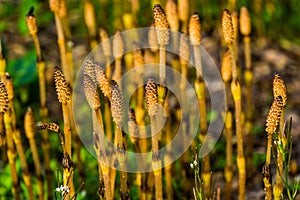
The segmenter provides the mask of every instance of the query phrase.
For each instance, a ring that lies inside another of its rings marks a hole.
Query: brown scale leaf
[[[8,95],[6,87],[4,83],[0,81],[0,113],[3,114],[8,110],[8,105],[9,101],[8,100]]]
[[[178,31],[179,29],[179,19],[177,10],[177,6],[176,3],[172,0],[167,0],[166,5],[166,14],[167,20],[170,26],[170,29],[174,31]]]
[[[190,56],[190,51],[189,46],[188,39],[186,35],[182,34],[180,38],[179,55],[180,55],[179,60],[180,58],[180,63],[183,64],[188,64]]]
[[[283,97],[282,98],[282,106],[285,106],[287,103],[287,97],[286,86],[282,77],[279,73],[275,73],[274,75],[273,84],[273,91],[274,99],[279,96]]]
[[[36,127],[37,130],[45,130],[45,129],[59,133],[61,133],[61,131],[59,125],[58,125],[55,123],[46,123],[48,124],[43,124]]]
[[[36,123],[33,111],[31,107],[28,107],[27,111],[24,118],[24,125],[25,133],[27,138],[33,138],[35,133],[35,125]]]
[[[198,13],[195,13],[191,15],[189,23],[189,31],[190,41],[192,45],[199,45],[201,41],[201,26],[200,19]]]
[[[111,109],[113,121],[115,122],[118,127],[121,127],[123,122],[122,118],[123,116],[123,97],[120,89],[119,86],[116,81],[112,80],[110,85],[111,87]]]
[[[282,102],[283,100],[281,96],[277,96],[272,105],[269,111],[266,122],[266,129],[265,129],[268,134],[271,135],[275,132],[279,123],[281,114],[282,112]]]
[[[122,57],[124,52],[124,45],[121,33],[120,31],[117,31],[113,38],[113,55],[115,59]]]
[[[239,19],[240,25],[240,31],[242,34],[247,36],[248,35],[251,33],[251,20],[248,9],[246,8],[248,7],[243,6],[242,8],[241,6],[240,13],[240,21]]]
[[[54,69],[54,78],[56,90],[59,102],[61,102],[63,104],[67,104],[68,100],[69,101],[71,93],[71,90],[67,82],[65,77],[59,67],[55,66]]]
[[[225,9],[222,14],[222,32],[224,39],[224,40],[227,45],[231,45],[233,43],[234,37],[234,33],[232,21],[230,12],[226,9]]]
[[[97,90],[97,86],[95,82],[93,81],[91,77],[85,74],[83,78],[84,85],[84,89],[85,95],[90,107],[93,109],[96,109],[100,107],[100,101]]]
[[[104,55],[107,57],[110,57],[111,55],[111,46],[109,38],[107,32],[102,28],[99,29],[100,40],[101,38],[101,43]]]
[[[157,92],[157,86],[153,79],[149,78],[147,84],[145,88],[146,92],[145,95],[146,103],[146,107],[150,116],[154,116],[157,112],[158,97]]]
[[[38,30],[36,17],[35,17],[33,13],[34,9],[34,7],[31,7],[29,11],[26,16],[26,23],[28,30],[31,35],[35,35],[36,34]]]
[[[228,51],[226,52],[225,52],[222,58],[222,65],[221,72],[223,81],[227,82],[230,81],[230,80],[232,76],[231,58],[231,53]]]
[[[110,101],[111,99],[111,87],[109,81],[106,76],[102,68],[99,63],[95,62],[94,62],[96,78],[96,82],[98,85],[104,96],[106,96]]]
[[[153,9],[154,20],[154,24],[156,32],[157,42],[160,45],[167,45],[169,42],[169,34],[168,23],[165,12],[161,6],[162,5],[156,4]]]

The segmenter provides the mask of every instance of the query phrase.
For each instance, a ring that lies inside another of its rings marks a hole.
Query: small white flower
[[[193,163],[190,163],[190,166],[193,170],[194,166]]]
[[[195,159],[193,163],[196,167],[197,165],[198,164],[196,160]]]
[[[66,193],[67,195],[70,191],[70,190],[68,186],[63,186],[61,185],[60,187],[56,188],[56,191],[60,193],[65,194]]]
[[[280,145],[281,143],[280,139],[279,141],[278,139],[277,144]]]

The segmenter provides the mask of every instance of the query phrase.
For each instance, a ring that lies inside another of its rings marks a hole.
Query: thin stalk
[[[189,10],[189,1],[187,0],[179,0],[178,3],[178,13],[179,19],[181,23],[181,32],[186,33],[184,34],[188,34],[188,26]]]
[[[73,69],[72,71],[71,66],[68,65],[67,51],[63,29],[62,21],[57,12],[54,12],[55,17],[55,21],[57,34],[57,41],[59,49],[60,54],[61,64],[62,68],[68,82],[72,85],[73,81],[72,79],[73,75]]]
[[[166,78],[166,50],[164,45],[160,45],[159,51],[160,65],[160,72],[159,74],[161,84],[162,82],[163,84]]]
[[[127,178],[126,166],[127,168],[126,157],[125,152],[124,139],[122,135],[122,130],[117,126],[116,125],[115,134],[115,144],[117,147],[117,157],[120,169],[120,180],[121,186],[120,184],[121,199],[127,199],[129,198],[127,182]]]
[[[28,138],[29,140],[30,148],[32,152],[35,169],[35,171],[37,175],[38,194],[40,200],[44,199],[44,195],[43,182],[44,184],[43,180],[42,169],[40,161],[38,154],[38,152],[35,140],[34,138]]]
[[[200,73],[197,75],[201,78],[195,80],[195,87],[197,95],[199,108],[200,110],[200,132],[199,137],[201,142],[203,142],[206,135],[207,129],[206,109],[205,92],[205,84],[202,78]],[[211,196],[210,191],[211,178],[210,159],[209,155],[206,155],[203,159],[203,166],[202,177],[204,184],[204,193],[207,197]]]
[[[88,31],[90,42],[90,48],[93,49],[97,46],[96,35],[97,31],[96,30],[96,19],[94,7],[92,2],[88,0],[84,2],[84,20]]]
[[[233,176],[233,167],[232,158],[233,154],[232,153],[233,149],[232,144],[232,114],[230,111],[226,111],[225,122],[225,128],[226,146],[226,166],[224,171],[225,181],[226,179],[225,194],[225,198],[226,200],[230,200],[231,198],[231,191]]]
[[[28,193],[28,198],[31,200],[35,199],[34,198],[33,188],[31,180],[31,177],[29,171],[28,166],[25,155],[24,150],[21,141],[20,131],[16,130],[13,135],[14,142],[18,153],[20,158],[23,174],[23,180],[26,186]]]
[[[40,160],[38,153],[38,150],[36,145],[35,136],[36,133],[35,128],[35,121],[34,114],[31,108],[28,108],[28,109],[25,115],[24,122],[24,126],[26,137],[28,138],[30,147],[32,153],[35,169],[35,170],[37,177],[38,193],[39,199],[44,199],[44,184],[42,172],[42,168]]]
[[[263,178],[265,194],[265,200],[272,200],[272,192],[271,175],[271,171],[270,164],[268,164],[266,163],[263,167]]]
[[[137,124],[136,117],[134,109],[130,108],[132,109],[129,109],[128,114],[129,119],[128,122],[128,130],[131,140],[132,144],[133,143],[135,150],[136,153],[141,153],[140,136],[140,132],[139,128]],[[144,185],[143,174],[140,172],[138,172],[136,178],[136,183],[138,187],[139,199],[145,199],[145,194],[143,190],[144,190]],[[141,160],[143,161],[137,163],[137,165],[139,169],[143,169],[145,160]]]
[[[167,148],[166,154],[164,157],[164,164],[168,166],[164,167],[166,182],[166,187],[167,199],[169,200],[173,199],[172,179],[172,175],[171,172],[172,168],[172,164],[170,164],[171,158],[172,149],[171,148]],[[172,136],[171,129],[172,128],[170,120],[171,119],[167,120],[166,131],[166,144],[171,144],[172,140]]]
[[[36,51],[37,59],[37,60],[36,64],[38,73],[39,81],[40,111],[40,115],[43,123],[47,123],[48,114],[48,110],[46,104],[46,93],[45,74],[45,70],[46,66],[42,56],[40,44],[38,36],[38,31],[37,22],[36,18],[33,13],[34,9],[32,6],[26,16],[26,22],[28,30],[33,39]],[[42,133],[42,147],[44,155],[44,162],[47,180],[48,198],[52,200],[52,173],[50,167],[50,150],[49,137],[47,131],[48,130],[43,130]]]
[[[277,147],[277,168],[276,173],[275,184],[273,188],[273,192],[274,198],[276,200],[280,200],[283,190],[284,189],[282,180],[283,174],[283,169],[284,163],[283,152],[280,151],[279,147]],[[283,141],[284,140],[286,140],[284,130],[284,111],[282,111],[280,118],[278,136],[278,141],[285,149],[285,145]]]
[[[234,100],[235,108],[235,120],[236,126],[237,146],[237,164],[239,175],[239,199],[243,199],[245,198],[246,180],[246,167],[244,154],[242,124],[242,115],[241,92],[240,85],[238,81],[233,80],[231,84],[231,89]]]
[[[252,131],[253,127],[253,117],[252,94],[253,78],[253,74],[251,68],[251,53],[250,38],[249,34],[251,33],[251,22],[248,10],[246,7],[242,7],[240,13],[240,30],[243,36],[244,52],[244,58],[245,66],[246,70],[244,74],[244,78],[246,86],[246,106],[247,110],[246,115],[246,127],[245,125],[246,131],[248,144],[246,149],[247,165],[247,169],[248,167],[250,172],[249,174],[251,177],[251,170],[253,166],[253,135]]]
[[[3,82],[0,82],[0,116],[1,114],[0,121],[4,114],[4,121],[6,137],[7,155],[11,171],[12,181],[12,192],[15,199],[19,200],[20,198],[20,187],[18,178],[17,173],[15,160],[16,154],[13,139],[13,133],[15,128],[13,125],[13,90],[11,86],[10,89],[9,93],[6,86]]]
[[[228,46],[229,48],[230,53],[232,57],[231,61],[232,63],[232,78],[234,81],[238,79],[237,70],[236,62],[234,58],[235,57],[234,52],[234,47],[232,44]]]
[[[0,146],[1,148],[4,143],[5,145],[5,137],[4,122],[4,118],[3,113],[0,113]]]
[[[59,5],[58,12],[55,12],[55,14],[57,13],[60,20],[61,28],[64,31],[60,32],[62,33],[65,45],[65,58],[64,58],[66,62],[67,70],[65,74],[68,77],[66,77],[72,88],[73,86],[73,47],[72,36],[69,23],[67,10],[68,11],[67,5],[67,1],[65,0],[60,0],[59,3]],[[67,74],[67,72],[70,74]]]
[[[110,100],[106,99],[104,101],[104,118],[105,120],[104,119],[105,132],[107,137],[111,142],[113,137],[112,129],[112,125],[111,116],[110,118],[111,114],[111,113],[109,105],[109,101]]]
[[[247,70],[251,69],[251,51],[250,38],[249,36],[245,36],[243,37],[244,49],[245,65],[246,69],[249,69]]]
[[[105,191],[105,198],[108,199],[112,199],[113,197],[111,191],[111,186],[109,174],[109,167],[105,166],[106,165],[101,165],[102,172],[104,181]]]
[[[70,124],[71,132],[73,133],[74,137],[74,156],[76,156],[76,164],[79,174],[80,181],[83,182],[84,180],[85,175],[84,174],[84,169],[83,162],[81,156],[81,149],[82,145],[80,137],[75,125],[74,115],[73,113],[72,100],[71,98],[68,102],[68,107],[70,120]]]
[[[159,140],[157,132],[157,124],[156,117],[154,116],[150,116],[151,120],[151,132],[153,136],[152,137],[152,166],[154,174],[155,184],[155,199],[160,200],[164,199],[163,198],[162,191],[162,177],[161,160],[158,154],[159,146]]]
[[[253,105],[252,96],[253,78],[253,74],[251,70],[252,69],[246,69],[245,73],[244,71],[244,76],[246,91],[246,121],[245,128],[247,139],[246,153],[247,161],[247,166],[249,173],[250,171],[249,175],[251,176],[251,170],[253,167]]]
[[[67,1],[65,0],[60,0],[59,5],[59,7],[58,14],[61,19],[61,21],[64,33],[66,37],[67,41],[71,41],[72,37],[69,23],[68,19],[68,15],[67,11],[68,11],[67,5]]]
[[[100,128],[100,130],[97,130],[98,137],[94,138],[94,143],[95,141],[94,147],[96,151],[98,159],[99,182],[99,189],[101,192],[103,185],[101,184],[104,184],[104,193],[105,199],[111,199],[113,198],[113,194],[111,190],[111,182],[110,175],[109,173],[110,169],[107,165],[108,161],[107,154],[105,148],[104,140],[102,131],[104,130],[103,123],[102,115],[100,107],[94,109],[95,114],[97,119],[97,124],[93,126],[96,126]]]
[[[8,110],[4,115],[4,119],[6,135],[7,151],[7,156],[8,158],[11,171],[12,183],[12,192],[15,200],[20,200],[20,187],[18,178],[17,173],[16,164],[15,160],[16,154],[14,145],[13,140],[12,119],[11,110]]]
[[[122,66],[121,64],[122,58],[117,58],[115,61],[115,70],[113,74],[112,80],[114,80],[119,81],[121,79],[122,75]],[[121,87],[122,89],[122,85],[120,81],[120,89]]]
[[[71,159],[72,152],[71,151],[72,136],[70,123],[69,110],[68,104],[62,104],[63,117],[64,125],[64,136],[66,149],[66,153],[70,158]],[[67,168],[64,168],[64,182],[70,189],[70,193],[69,195],[71,198],[74,194],[73,174],[73,168],[65,167]]]
[[[72,152],[71,151],[71,139],[72,141],[71,137],[72,137],[70,124],[69,113],[69,109],[68,104],[62,104],[63,119],[64,123],[64,135],[65,141],[66,151],[70,156]]]
[[[197,78],[199,81],[200,77],[203,77],[202,60],[201,62],[201,52],[200,45],[193,45],[193,49],[195,61],[195,63]]]

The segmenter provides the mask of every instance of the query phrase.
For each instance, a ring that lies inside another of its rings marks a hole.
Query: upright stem
[[[31,148],[34,164],[37,177],[38,191],[38,195],[40,200],[44,199],[44,185],[43,187],[44,181],[43,183],[42,169],[40,161],[38,154],[38,152],[34,137],[30,138],[29,137],[30,150]]]
[[[68,82],[72,85],[73,82],[72,77],[73,76],[71,73],[71,66],[68,66],[68,61],[66,52],[67,52],[66,48],[65,39],[63,31],[63,28],[61,20],[57,13],[55,13],[55,18],[57,33],[58,38],[57,41],[59,47],[61,63],[63,71],[64,74]]]
[[[20,187],[17,174],[16,164],[15,160],[16,154],[12,136],[13,135],[12,124],[11,114],[11,110],[9,109],[4,115],[5,126],[6,134],[7,152],[7,156],[8,158],[11,171],[12,181],[12,192],[15,200],[20,200]]]
[[[72,138],[70,122],[69,109],[68,104],[62,104],[63,117],[64,125],[64,132],[65,140],[66,152],[69,156],[71,159],[72,155],[71,148]],[[70,196],[71,198],[74,194],[75,193],[73,181],[73,175],[74,173],[72,171],[67,173],[69,175],[67,178],[68,185],[70,189]]]
[[[230,111],[226,111],[225,122],[225,127],[226,145],[226,166],[224,171],[225,181],[226,179],[225,194],[225,198],[226,200],[230,200],[231,198],[231,191],[233,175],[233,171],[232,166],[233,168],[232,159],[232,114]]]
[[[245,61],[245,65],[246,69],[249,69],[247,70],[251,69],[251,52],[250,41],[250,37],[248,36],[244,36],[243,38],[244,46],[245,44],[244,51]]]
[[[41,58],[41,61],[38,61],[37,64],[38,73],[39,81],[40,102],[40,115],[43,123],[47,123],[48,115],[48,111],[46,103],[46,89],[45,74],[45,70],[46,66],[44,61]],[[42,146],[44,159],[45,171],[46,173],[48,197],[50,199],[52,199],[52,192],[53,194],[52,187],[52,174],[50,166],[50,146],[49,139],[48,130],[43,130],[41,131],[42,137]],[[39,45],[37,47],[36,45],[37,52],[37,56],[38,54],[38,49],[40,49]]]
[[[159,146],[158,137],[159,139],[159,134],[157,134],[157,121],[156,116],[150,116],[151,120],[151,125],[152,143],[152,167],[154,172],[155,184],[155,197],[157,200],[161,200],[163,199],[162,190],[162,175],[161,164],[161,160],[158,154]]]
[[[273,189],[274,199],[276,200],[280,200],[284,187],[283,188],[282,177],[284,176],[283,171],[284,161],[283,154],[279,149],[277,146],[277,166],[275,184]],[[280,119],[278,135],[278,142],[281,142],[282,145],[285,138],[284,127],[284,109],[281,114]],[[285,146],[282,147],[285,148]]]
[[[66,150],[70,157],[71,154],[72,156],[71,147],[71,139],[72,141],[71,130],[70,124],[69,111],[68,104],[62,104],[63,117],[64,125],[64,132],[65,142]]]
[[[200,45],[194,45],[193,47],[194,53],[195,65],[196,69],[197,79],[200,79],[200,77],[203,77],[202,60],[201,62],[201,52]]]
[[[113,78],[112,79],[116,81],[119,81],[120,77],[121,79],[122,73],[122,69],[121,60],[122,62],[121,58],[117,58],[115,61],[115,70],[113,74]],[[119,84],[120,88],[122,88],[121,85],[120,86]]]
[[[165,81],[166,77],[166,50],[164,45],[160,45],[159,51],[160,61],[160,82],[163,83]]]
[[[98,161],[99,181],[99,188],[101,191],[102,184],[104,181],[104,194],[106,199],[112,199],[113,197],[113,195],[111,191],[111,181],[109,173],[110,169],[107,165],[108,162],[107,157],[106,151],[105,149],[104,142],[100,143],[102,142],[99,141],[98,146],[97,152],[96,152],[98,157]],[[101,111],[100,107],[95,109],[95,113],[97,120],[98,124],[94,126],[98,126],[99,125],[101,130],[97,130],[101,132],[99,133],[96,134],[100,134],[99,140],[103,141],[103,137],[101,136],[105,133],[101,131],[104,131],[102,114]],[[99,146],[100,144],[100,148]]]
[[[246,166],[243,147],[243,138],[242,121],[242,117],[241,90],[239,82],[236,80],[234,78],[231,84],[231,90],[233,95],[235,106],[235,117],[236,127],[237,147],[237,164],[239,175],[239,199],[241,200],[245,199],[246,178]]]
[[[32,35],[34,42],[35,47],[37,56],[37,60],[38,62],[42,61],[42,58],[40,45],[39,40],[37,34],[33,34],[35,35]]]
[[[4,143],[5,145],[5,137],[4,122],[4,118],[3,113],[0,113],[0,148]]]
[[[27,189],[28,193],[28,198],[31,200],[35,199],[34,198],[34,195],[32,185],[31,178],[28,167],[24,151],[21,141],[20,131],[15,131],[13,135],[13,137],[16,147],[18,153],[20,158],[23,174],[23,179]]]
[[[199,137],[201,142],[203,142],[205,138],[207,130],[206,108],[205,93],[205,84],[202,78],[200,72],[199,75],[199,79],[195,79],[195,85],[198,101],[198,103],[200,111],[200,132]],[[209,197],[211,196],[210,189],[211,176],[210,167],[210,159],[209,155],[206,155],[203,159],[204,168],[203,169],[202,174],[201,174],[203,179],[204,185],[204,190],[205,196]]]
[[[237,72],[236,60],[233,58],[235,58],[234,51],[234,47],[233,45],[229,45],[229,48],[231,56],[232,60],[231,58],[232,64],[232,78],[234,81],[238,79]]]
[[[267,149],[266,154],[266,164],[269,165],[270,165],[271,161],[271,155],[272,141],[272,135],[268,135]]]

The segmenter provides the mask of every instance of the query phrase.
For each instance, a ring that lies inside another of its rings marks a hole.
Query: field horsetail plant
[[[298,13],[299,2],[293,1],[230,0],[224,1],[166,0],[131,0],[97,1],[93,0],[77,1],[58,0],[40,1],[29,0],[25,1],[0,1],[0,199],[52,199],[56,200],[87,199],[142,199],[167,199],[224,200],[239,199],[296,200],[300,198],[299,161],[299,100],[299,69],[300,51]]]

